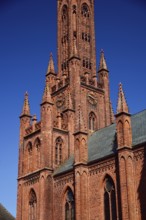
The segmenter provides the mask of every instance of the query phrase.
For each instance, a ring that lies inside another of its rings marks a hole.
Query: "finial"
[[[30,117],[30,110],[28,97],[28,93],[26,90],[24,98],[24,102],[22,112],[21,116],[22,115],[29,115]]]
[[[117,113],[126,112],[124,113],[129,113],[129,111],[125,96],[123,90],[122,85],[123,84],[119,83],[119,89],[118,102],[117,109]]]
[[[108,71],[107,65],[105,59],[104,55],[104,51],[105,50],[101,49],[101,53],[100,58],[99,68],[98,71],[103,70],[103,69]]]
[[[50,54],[50,58],[47,71],[47,75],[49,73],[55,73],[55,69],[54,64],[52,52]]]

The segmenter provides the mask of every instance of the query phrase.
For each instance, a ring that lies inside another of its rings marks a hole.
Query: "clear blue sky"
[[[56,64],[56,0],[0,0],[0,93],[0,101],[1,105],[0,112],[0,133],[1,137],[0,152],[0,174],[1,178],[0,185],[0,201],[15,217],[16,211],[16,198],[18,153],[19,131],[19,118],[22,108],[25,91],[28,91],[29,95],[31,111],[32,114],[37,114],[38,119],[40,119],[40,105],[45,82],[45,76],[50,53],[52,50]],[[95,0],[95,17],[96,39],[97,62],[99,62],[100,48],[104,49],[107,63],[110,73],[111,98],[113,103],[114,110],[116,109],[118,86],[119,82],[122,82],[131,114],[141,111],[146,107],[146,88],[145,84],[146,80],[146,5],[145,0]]]

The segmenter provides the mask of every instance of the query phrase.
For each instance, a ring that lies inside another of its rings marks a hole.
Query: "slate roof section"
[[[5,208],[1,203],[0,205],[0,220],[15,220],[15,219]]]
[[[65,163],[61,165],[54,173],[54,175],[61,174],[59,173],[64,173],[65,172],[73,169],[74,159],[74,155],[71,155],[69,159],[64,162]]]
[[[146,110],[144,110],[140,112],[139,113],[134,115],[131,117],[132,131],[132,137],[133,141],[132,144],[133,146],[146,142]]]
[[[116,151],[116,136],[115,138],[116,130],[116,125],[114,124],[111,125],[105,128],[99,130],[95,132],[89,137],[88,144],[88,162],[90,162],[104,157],[115,153]]]
[[[94,132],[89,138],[88,143],[88,162],[91,162],[95,160],[101,159],[107,156],[109,156],[116,153],[117,144],[116,141],[116,124],[109,125],[111,126],[106,127]],[[142,110],[144,111],[138,113],[131,116],[132,134],[132,138],[133,140],[132,145],[133,147],[139,144],[146,142],[146,110]],[[55,171],[54,175],[63,173],[65,172],[73,169],[74,160],[74,156],[71,156],[70,158]]]

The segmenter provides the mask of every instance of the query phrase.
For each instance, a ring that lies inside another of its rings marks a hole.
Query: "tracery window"
[[[32,189],[31,190],[29,196],[29,220],[37,220],[37,199],[35,191]]]
[[[87,4],[85,2],[82,6],[81,13],[83,16],[87,18],[88,17],[89,19],[89,8]]]
[[[92,111],[89,115],[89,129],[94,131],[96,128],[96,117],[94,113]]]
[[[55,161],[56,165],[57,165],[61,164],[62,160],[62,149],[63,141],[61,137],[59,137],[56,139],[56,143],[54,144],[56,144],[55,149]]]
[[[75,220],[75,207],[74,200],[74,196],[71,189],[69,188],[66,193],[65,209],[65,220]]]
[[[83,67],[87,69],[92,69],[92,65],[90,61],[90,59],[84,57],[83,60]]]
[[[108,176],[105,178],[104,191],[104,214],[105,218],[103,219],[108,220],[115,220],[117,219],[116,206],[116,196],[114,183],[112,179]]]
[[[76,9],[77,11],[76,5],[73,5],[72,8],[73,14],[76,14]]]

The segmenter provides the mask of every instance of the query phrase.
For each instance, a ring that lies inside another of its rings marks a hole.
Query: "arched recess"
[[[117,126],[117,130],[118,134],[117,133],[118,137],[118,144],[119,146],[123,146],[124,144],[124,138],[123,127],[123,123],[120,121],[119,121]]]
[[[29,195],[29,203],[28,218],[30,220],[37,220],[37,197],[35,192],[34,189],[31,189]]]
[[[75,206],[74,195],[72,189],[69,187],[68,186],[65,193],[64,202],[64,220],[75,220]]]
[[[63,140],[60,136],[56,138],[55,143],[55,163],[56,165],[60,165],[62,163],[63,157]]]
[[[40,164],[41,160],[40,155],[41,157],[40,150],[41,146],[41,142],[39,137],[37,137],[34,142],[34,148],[35,146],[34,150],[35,149],[34,159],[36,166],[36,168],[40,168]]]
[[[96,116],[94,112],[90,112],[89,115],[89,130],[93,130],[92,131],[96,130],[97,124],[97,120]]]
[[[80,141],[81,140],[77,139],[75,141],[75,162],[79,162],[80,160]]]
[[[27,163],[28,171],[31,171],[33,167],[32,168],[33,164],[32,158],[33,152],[33,146],[31,141],[30,140],[27,144],[26,149],[26,153]]]
[[[131,137],[132,139],[131,135],[130,124],[128,120],[126,120],[125,123],[125,132],[126,130],[125,135],[125,139],[126,141],[128,146],[129,146],[133,143],[131,143],[132,141]]]
[[[104,181],[104,220],[116,220],[117,218],[117,213],[116,198],[116,194],[115,185],[113,179],[108,175],[106,175]]]

